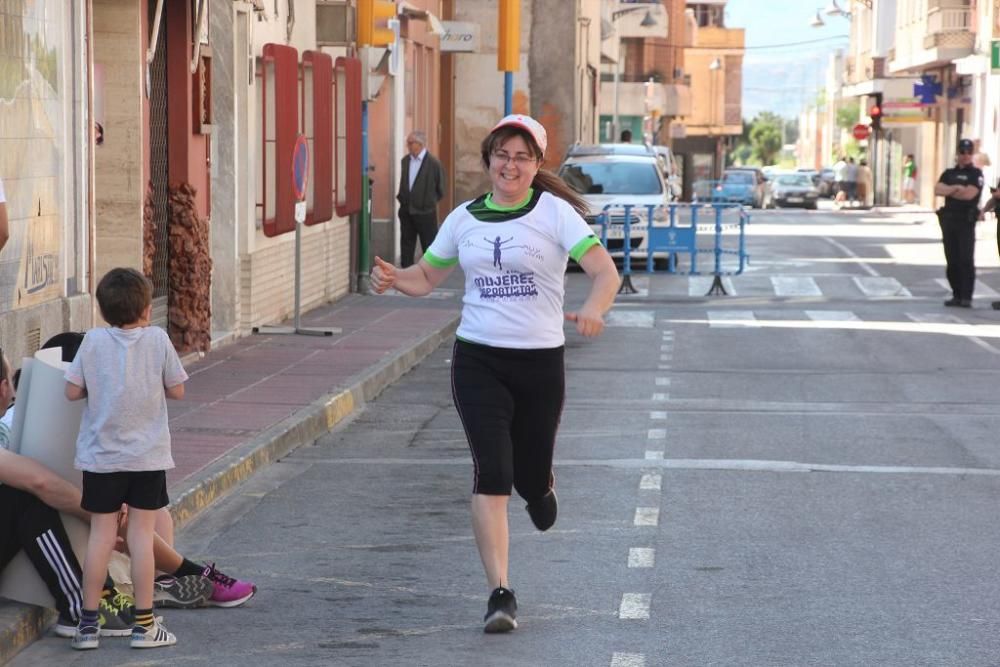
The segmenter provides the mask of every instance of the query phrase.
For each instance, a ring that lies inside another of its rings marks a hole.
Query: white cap
[[[493,131],[506,126],[514,126],[526,130],[532,137],[544,155],[547,147],[547,135],[543,126],[537,121],[529,116],[520,114],[510,114],[502,119],[494,126]]]

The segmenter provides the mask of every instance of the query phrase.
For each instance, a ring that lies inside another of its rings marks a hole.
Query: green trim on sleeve
[[[600,241],[594,234],[586,237],[573,246],[569,253],[570,256],[574,261],[579,262],[589,249],[597,245],[601,245]]]
[[[436,268],[443,269],[452,267],[458,264],[459,260],[457,257],[453,258],[440,258],[434,255],[430,251],[426,251],[422,258],[430,265]]]

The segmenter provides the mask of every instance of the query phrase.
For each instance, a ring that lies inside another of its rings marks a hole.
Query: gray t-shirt
[[[65,373],[65,380],[87,390],[74,463],[77,469],[90,472],[147,471],[164,470],[175,467],[171,456],[165,388],[183,383],[188,377],[165,331],[158,327],[140,327],[131,329],[109,328],[94,328],[87,332],[76,356]]]

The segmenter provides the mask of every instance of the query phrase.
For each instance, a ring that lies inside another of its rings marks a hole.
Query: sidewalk
[[[295,335],[250,335],[184,364],[190,376],[183,401],[170,403],[170,422],[175,469],[167,473],[171,508],[178,529],[253,473],[298,447],[316,440],[380,393],[450,337],[458,323],[462,297],[457,289],[440,289],[426,298],[353,294],[301,316],[302,328],[340,327],[343,333],[327,337]],[[0,599],[0,665],[38,637],[55,618],[53,611]],[[451,277],[445,286],[461,287],[461,275]]]

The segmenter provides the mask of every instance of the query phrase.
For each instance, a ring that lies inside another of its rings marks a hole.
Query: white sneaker
[[[153,624],[150,628],[146,629],[139,626],[134,626],[131,636],[130,644],[131,648],[151,648],[164,646],[168,646],[176,644],[177,640],[175,635],[166,630],[159,618],[155,618]]]

